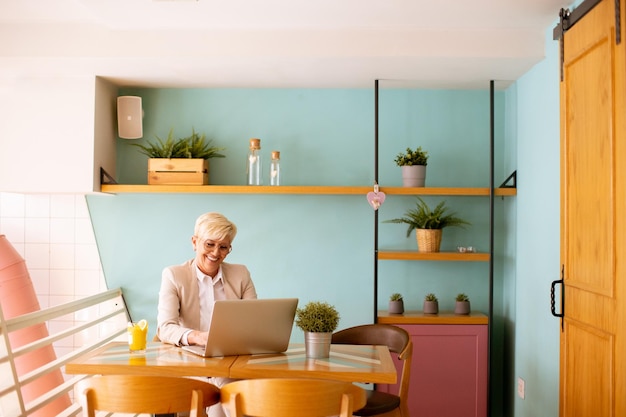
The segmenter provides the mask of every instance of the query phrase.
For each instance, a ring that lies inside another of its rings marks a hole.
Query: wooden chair
[[[78,382],[75,387],[75,393],[83,409],[83,415],[87,417],[96,417],[96,410],[118,413],[126,413],[167,414],[182,412],[190,412],[189,417],[206,416],[206,407],[219,403],[219,389],[210,383],[191,378],[126,375],[107,375],[93,377]]]
[[[230,417],[242,417],[246,415],[260,417],[313,417],[330,416],[351,417],[354,405],[359,406],[365,403],[365,390],[351,383],[316,379],[294,379],[273,378],[269,379],[252,379],[235,381],[221,387],[221,405],[230,412]]]
[[[411,361],[413,345],[407,332],[399,327],[386,324],[369,324],[349,328],[336,332],[332,336],[332,344],[341,344],[386,345],[392,354],[397,354],[399,359],[403,362],[398,395],[377,391],[367,391],[367,403],[363,408],[355,410],[353,414],[357,416],[386,416],[409,417],[408,401]]]

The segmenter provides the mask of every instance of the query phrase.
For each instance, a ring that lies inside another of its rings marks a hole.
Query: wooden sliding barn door
[[[560,372],[560,417],[626,417],[626,135],[626,62],[624,29],[624,1],[602,0],[563,34],[563,79],[561,83],[561,257],[563,272],[564,317],[562,322]],[[621,42],[616,42],[616,11],[621,1]]]

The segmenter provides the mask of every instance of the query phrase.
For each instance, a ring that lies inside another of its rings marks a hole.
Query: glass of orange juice
[[[129,349],[131,353],[145,353],[146,350],[147,340],[148,325],[147,320],[143,319],[135,323],[133,322],[129,322],[127,328],[128,337]]]

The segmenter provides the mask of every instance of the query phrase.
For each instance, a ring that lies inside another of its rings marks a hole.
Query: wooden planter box
[[[209,161],[205,159],[175,158],[171,159],[163,158],[150,158],[148,161],[148,185],[204,185],[209,184]]]

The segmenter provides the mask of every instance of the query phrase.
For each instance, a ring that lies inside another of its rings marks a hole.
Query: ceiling
[[[484,86],[488,80],[516,80],[544,57],[546,30],[556,23],[560,9],[570,3],[562,0],[266,0],[101,0],[0,0],[0,77],[81,76],[86,74],[103,76],[122,86],[209,87],[363,88],[372,86],[375,79],[417,80],[416,84],[438,87],[461,87]]]

